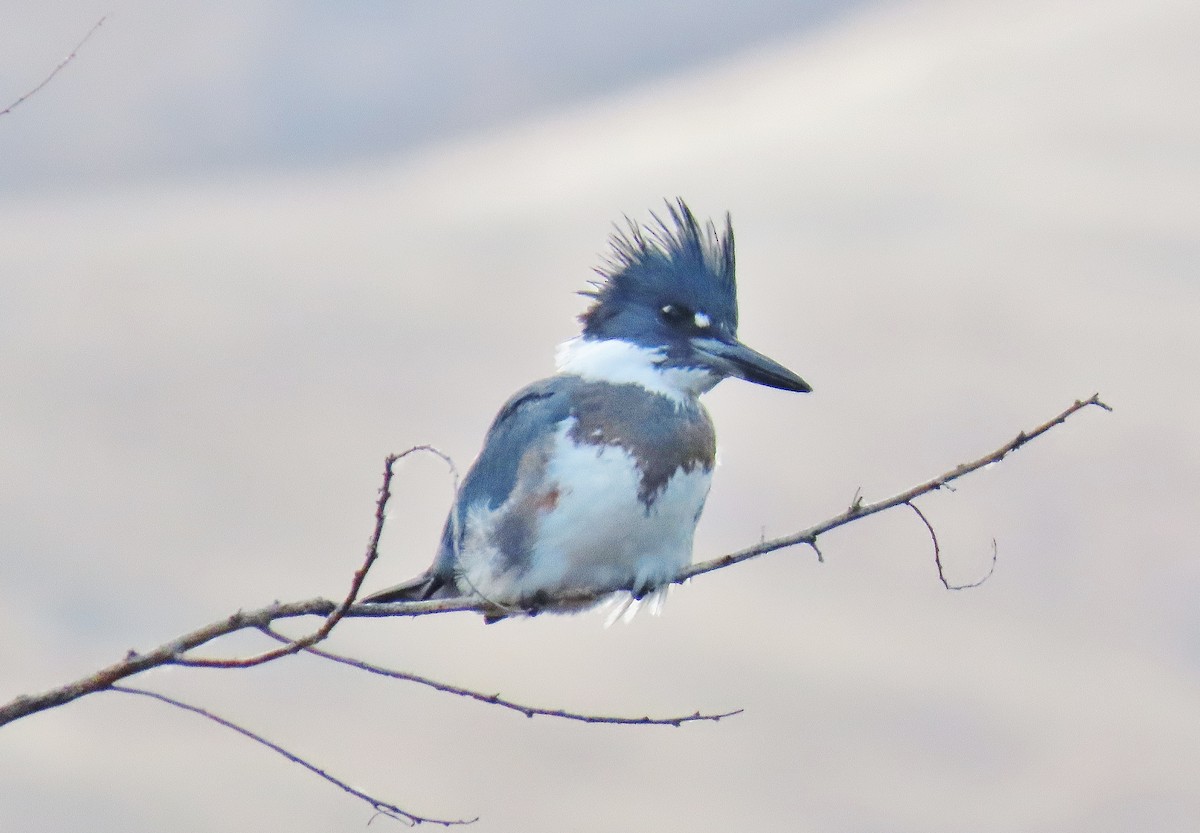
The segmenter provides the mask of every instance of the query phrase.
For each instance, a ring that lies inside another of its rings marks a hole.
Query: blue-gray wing
[[[461,484],[457,498],[446,523],[431,578],[453,584],[456,555],[461,545],[468,512],[474,507],[497,508],[508,499],[517,483],[519,467],[527,452],[545,443],[571,413],[573,392],[580,380],[573,377],[556,377],[534,383],[515,394],[501,409],[488,431],[482,450]]]
[[[529,452],[543,445],[571,413],[573,393],[581,381],[573,377],[555,377],[532,384],[515,394],[502,408],[494,420],[486,436],[483,449],[463,480],[445,525],[437,557],[428,571],[408,581],[373,594],[361,600],[366,603],[405,601],[460,595],[455,583],[456,555],[460,548],[469,510],[480,505],[493,510],[505,502],[516,488],[521,462]]]

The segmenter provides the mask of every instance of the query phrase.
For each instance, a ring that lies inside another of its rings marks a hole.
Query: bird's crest
[[[617,228],[610,238],[611,249],[602,266],[596,270],[601,278],[579,294],[596,300],[580,317],[585,335],[602,326],[617,307],[630,304],[656,308],[666,304],[683,304],[693,310],[701,310],[735,332],[737,323],[734,240],[730,217],[727,213],[722,231],[710,219],[702,228],[684,200],[666,203],[668,215],[665,219],[651,212],[652,223],[641,225],[626,217],[627,229]]]

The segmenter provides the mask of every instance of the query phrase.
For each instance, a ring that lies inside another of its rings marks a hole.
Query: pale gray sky
[[[56,80],[54,93],[22,106],[38,114],[10,120],[0,137],[0,189],[36,189],[40,183],[89,183],[176,175],[209,176],[225,171],[302,167],[411,151],[417,147],[616,93],[658,76],[682,73],[831,22],[873,0],[752,0],[743,3],[616,0],[602,4],[566,4],[544,0],[479,4],[466,0],[432,3],[373,0],[346,4],[237,0],[189,4],[83,0],[53,5],[0,0],[0,99],[13,100],[41,79],[96,20],[108,15],[105,26],[78,56],[79,65]]]

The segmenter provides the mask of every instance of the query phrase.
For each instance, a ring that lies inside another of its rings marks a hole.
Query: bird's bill
[[[809,392],[813,389],[800,377],[785,367],[766,356],[737,341],[727,341],[711,338],[693,338],[690,345],[714,370],[724,375],[737,377],[750,382],[774,388],[796,392]]]

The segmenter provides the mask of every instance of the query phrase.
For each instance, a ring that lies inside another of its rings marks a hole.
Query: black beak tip
[[[747,377],[748,381],[790,392],[803,393],[812,393],[812,387],[804,380],[795,374],[785,370],[785,372],[770,376]]]
[[[743,348],[739,357],[741,361],[737,363],[743,379],[758,384],[790,392],[807,393],[812,392],[812,387],[802,378],[788,368],[761,354]]]

